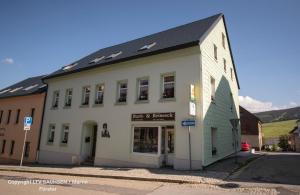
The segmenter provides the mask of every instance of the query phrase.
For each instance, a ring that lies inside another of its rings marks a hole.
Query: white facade
[[[189,155],[188,132],[187,128],[181,126],[181,121],[188,118],[194,118],[189,115],[190,87],[191,83],[195,86],[196,118],[196,126],[191,128],[191,147],[192,169],[200,169],[234,152],[232,128],[228,120],[232,118],[239,118],[238,87],[234,72],[233,64],[228,44],[226,38],[225,49],[222,45],[222,33],[227,36],[222,18],[200,45],[196,46],[119,63],[108,66],[96,68],[46,80],[48,88],[39,155],[39,162],[53,164],[69,164],[80,163],[88,159],[92,152],[93,141],[97,141],[94,153],[94,164],[108,166],[160,167],[164,164],[170,165],[177,169],[189,169]],[[154,127],[158,129],[157,146],[157,153],[142,153],[133,151],[135,127]],[[174,112],[176,116],[174,121],[131,121],[132,114],[147,113],[165,113]],[[175,99],[161,100],[162,82],[162,75],[172,73],[175,77]],[[137,83],[140,78],[149,78],[149,101],[137,101],[138,87]],[[168,128],[174,138],[174,154],[169,153],[166,161],[166,155],[162,151],[162,139],[167,143],[168,139],[162,137],[162,131],[167,131]],[[118,92],[118,85],[120,81],[127,81],[127,103],[116,103]],[[103,105],[94,105],[96,94],[95,89],[98,84],[104,84]],[[89,105],[82,106],[83,87],[90,87]],[[64,108],[66,89],[72,89],[72,102],[70,107]],[[49,143],[49,125],[55,125],[55,133],[53,142]],[[62,143],[64,134],[62,128],[69,125],[68,143]],[[211,98],[211,78],[215,79],[215,99],[213,104]],[[53,94],[59,90],[58,108],[53,108]],[[110,137],[102,137],[101,133],[106,122]],[[218,60],[214,60],[214,43],[217,47]],[[97,133],[94,140],[93,129],[96,125]],[[226,72],[224,71],[223,58],[226,59]],[[212,144],[217,152],[212,156]],[[241,134],[239,129],[237,141]],[[230,73],[233,68],[233,79]],[[212,128],[215,133],[212,138]]]

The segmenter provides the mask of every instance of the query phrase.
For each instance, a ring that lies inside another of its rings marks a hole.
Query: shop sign
[[[134,121],[175,121],[175,112],[165,112],[163,113],[144,113],[132,114],[131,120]]]

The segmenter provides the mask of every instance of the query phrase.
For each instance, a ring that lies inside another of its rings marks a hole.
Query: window
[[[12,110],[8,110],[7,123],[8,125],[10,123],[11,111]]]
[[[10,155],[13,155],[15,142],[13,139],[11,142]]]
[[[211,101],[214,102],[215,100],[215,80],[212,76],[211,78]]]
[[[82,105],[89,105],[90,93],[90,86],[86,86],[88,87],[83,87],[82,103]]]
[[[211,140],[212,154],[213,156],[217,154],[217,144],[216,146],[217,140],[217,128],[211,128]]]
[[[218,59],[217,52],[217,47],[214,43],[214,57],[216,61]]]
[[[55,126],[56,125],[53,124],[49,125],[49,129],[47,142],[48,144],[52,144],[54,142],[55,134]]]
[[[146,45],[145,45],[138,50],[139,51],[147,50],[151,48],[156,45],[156,42],[153,42],[153,43]]]
[[[104,56],[100,57],[98,57],[89,62],[89,64],[96,63],[97,63],[106,57]]]
[[[1,110],[0,115],[0,125],[2,123],[3,113],[5,111]]]
[[[3,140],[2,142],[2,146],[1,153],[4,154],[5,150],[6,140]]]
[[[58,108],[59,100],[59,91],[54,91],[53,93],[53,97],[52,108]]]
[[[29,157],[30,149],[30,142],[26,142],[25,145],[24,153],[24,157],[28,158]]]
[[[32,124],[34,123],[35,109],[36,108],[32,108],[31,110]]]
[[[71,107],[72,99],[72,95],[73,91],[71,88],[66,90],[65,99],[65,107]]]
[[[98,104],[103,104],[104,94],[104,84],[98,84],[96,87],[95,100],[95,104],[100,105]]]
[[[134,127],[134,135],[133,152],[156,154],[157,154],[158,150],[158,127]]]
[[[222,33],[222,45],[224,49],[226,48],[225,43],[225,35],[226,34]]]
[[[165,99],[171,98],[175,98],[175,75],[174,73],[172,74],[166,74],[162,76],[162,98]]]
[[[24,90],[27,91],[32,89],[38,86],[38,84],[34,84],[36,85],[32,85],[30,86],[25,88]]]
[[[105,58],[107,61],[107,59],[111,59],[116,57],[122,54],[122,51],[118,51],[120,52],[114,53],[110,55]]]
[[[118,84],[118,95],[117,102],[120,103],[126,103],[127,99],[127,85],[128,85],[127,81],[119,81]]]
[[[68,143],[69,129],[69,125],[66,124],[62,126],[62,132],[61,143],[63,144],[67,144]]]
[[[227,70],[226,59],[223,59],[224,70],[225,74]]]
[[[78,65],[78,63],[74,63],[63,67],[62,69],[65,71],[69,70]]]
[[[149,86],[149,82],[148,78],[144,78],[142,79],[138,79],[138,94],[137,101],[144,101],[148,100],[148,94]]]
[[[233,70],[234,69],[230,68],[230,73],[232,81],[233,79]]]
[[[20,113],[20,109],[18,109],[16,115],[16,119],[15,123],[18,124],[19,122]]]

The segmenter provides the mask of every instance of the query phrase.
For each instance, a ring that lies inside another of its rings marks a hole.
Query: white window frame
[[[214,56],[214,58],[217,62],[218,58],[218,49],[216,45],[217,44],[213,44]]]
[[[84,86],[82,89],[82,97],[81,106],[89,106],[90,102],[91,88],[90,86]],[[85,102],[87,95],[88,97],[88,101],[87,103]],[[89,90],[87,93],[87,89]]]
[[[216,98],[216,83],[215,79],[211,76],[210,78],[211,90],[211,101],[214,102],[215,102]]]
[[[53,93],[52,106],[53,109],[57,109],[59,106],[59,97],[60,93],[59,95],[59,90],[55,90]],[[57,105],[56,103],[57,101]]]
[[[66,89],[65,99],[65,103],[64,107],[71,107],[72,106],[72,102],[73,90],[72,88],[67,88],[69,89]],[[70,102],[67,101],[71,100],[70,101]],[[71,95],[70,93],[71,91]],[[69,106],[68,104],[69,102]]]
[[[223,58],[223,62],[224,70],[225,74],[227,71],[227,62],[225,58]]]
[[[56,125],[54,124],[49,124],[48,134],[47,139],[47,144],[53,144],[55,140],[55,135]],[[51,137],[52,133],[53,132],[54,132],[53,137],[53,141],[51,142],[49,141]],[[53,127],[55,128],[52,128]]]
[[[70,124],[63,124],[62,126],[60,144],[63,145],[67,145],[69,142],[70,128]],[[66,141],[68,142],[63,142],[65,137],[65,133],[68,133],[67,139]]]
[[[149,77],[141,77],[143,78],[138,78],[137,81],[137,100],[135,101],[141,102],[145,102],[149,101]],[[144,88],[142,87],[147,87],[147,99],[141,100],[140,98],[141,92],[141,88]],[[146,85],[141,85],[141,81],[144,81],[147,80],[148,84]]]
[[[164,100],[172,100],[176,98],[176,76],[175,72],[170,72],[172,73],[165,73],[161,75],[161,99]],[[174,92],[174,97],[164,97],[165,87],[166,84],[173,84]],[[165,77],[169,77],[167,76],[173,76],[174,78],[174,80],[173,81],[165,82]]]
[[[94,104],[97,105],[102,105],[104,102],[104,93],[105,87],[104,83],[101,83],[96,85],[95,94],[95,99]],[[98,103],[98,99],[100,95],[98,94],[102,94],[102,102],[100,103]],[[101,88],[102,86],[102,91],[98,90],[100,86]]]
[[[117,84],[117,96],[116,103],[119,104],[126,104],[128,100],[128,81],[126,80],[121,80],[123,81],[118,81]],[[126,92],[126,101],[120,101],[121,95],[121,90],[127,91]],[[123,84],[126,84],[126,88],[121,88],[122,83]]]
[[[225,33],[222,32],[222,45],[225,50],[226,48],[226,38]]]

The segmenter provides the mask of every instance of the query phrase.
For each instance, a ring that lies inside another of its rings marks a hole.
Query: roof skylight
[[[74,63],[63,67],[62,69],[65,71],[70,69],[76,66],[77,64],[78,66],[78,63]]]
[[[122,55],[122,51],[119,51],[119,52],[111,54],[111,55],[106,57],[105,59],[109,59],[114,58],[120,55],[121,53]]]
[[[44,84],[39,87],[40,88],[42,88],[47,86],[47,84]]]
[[[151,48],[156,45],[156,42],[153,42],[153,43],[146,45],[145,45],[138,50],[139,51],[147,50]]]
[[[97,63],[106,57],[104,56],[100,57],[98,57],[88,63],[91,63],[89,64],[93,63]]]
[[[5,90],[4,90],[0,92],[0,94],[3,94],[11,90],[10,88]]]
[[[17,91],[23,88],[24,87],[20,87],[16,88],[10,91],[10,93],[16,92]]]
[[[38,84],[33,84],[35,85],[32,85],[24,89],[26,91],[30,90],[38,86]]]

